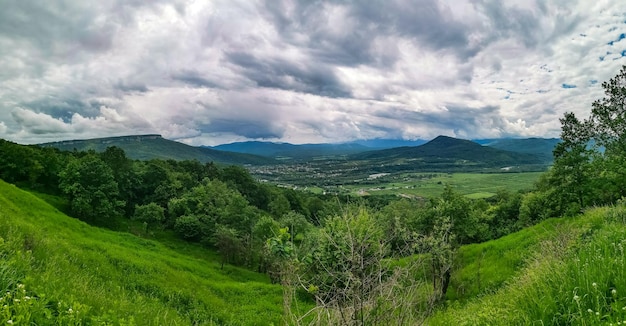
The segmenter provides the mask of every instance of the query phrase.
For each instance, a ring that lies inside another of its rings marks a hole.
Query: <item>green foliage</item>
[[[554,152],[555,163],[550,175],[550,184],[554,189],[554,196],[552,200],[556,202],[559,209],[558,214],[570,214],[574,211],[579,211],[591,205],[613,203],[619,198],[626,195],[626,170],[623,165],[626,161],[626,109],[625,103],[626,93],[626,66],[624,66],[617,75],[601,85],[605,91],[605,97],[593,103],[590,117],[582,122],[572,113],[568,113],[561,119],[562,127],[561,137],[563,142],[557,145]]]
[[[196,160],[203,163],[208,162],[218,162],[222,164],[270,164],[275,163],[275,160],[269,158],[246,154],[224,152],[208,148],[196,147],[184,144],[180,142],[165,139],[158,135],[138,135],[134,136],[111,137],[86,140],[75,140],[68,142],[58,142],[42,144],[41,146],[56,148],[66,151],[90,151],[103,152],[109,147],[114,146],[123,149],[130,158],[140,160],[151,160],[155,159],[164,160]]]
[[[288,227],[290,234],[292,240],[298,243],[303,241],[306,235],[314,226],[306,219],[304,215],[293,211],[291,211],[283,215],[279,220],[279,225]]]
[[[183,239],[194,241],[199,241],[207,239],[210,233],[206,224],[202,223],[198,217],[193,215],[183,215],[176,218],[174,229]]]
[[[139,205],[135,206],[135,211],[133,217],[133,219],[143,222],[152,227],[161,225],[165,219],[164,209],[160,206],[155,203],[151,203],[146,205]]]
[[[280,262],[292,258],[294,255],[294,247],[291,241],[290,233],[288,228],[280,228],[275,236],[268,238],[266,242],[266,246],[271,256]]]
[[[225,263],[234,263],[237,257],[241,257],[244,249],[244,245],[237,230],[223,225],[217,224],[212,236],[212,242],[222,256],[222,263],[221,268],[223,269]]]
[[[315,294],[316,300],[338,306],[342,306],[359,295],[364,299],[373,283],[366,278],[375,277],[374,270],[380,267],[381,260],[387,255],[389,248],[383,243],[383,233],[368,212],[362,209],[357,212],[349,212],[343,216],[334,217],[326,221],[320,235],[316,240],[316,245],[313,252],[305,260],[304,270],[308,271],[308,283],[316,288]],[[352,282],[356,286],[351,286]]]
[[[624,250],[626,234],[626,208],[620,207],[595,209],[578,218],[555,220],[558,224],[552,226],[547,239],[535,246],[534,253],[515,277],[497,291],[476,298],[464,304],[456,304],[438,313],[427,323],[431,325],[535,324],[570,325],[618,325],[626,321],[626,274],[626,256]],[[484,268],[489,267],[485,261]]]
[[[124,205],[123,201],[119,200],[119,190],[112,171],[100,158],[93,154],[89,154],[81,158],[70,161],[66,167],[60,174],[60,181],[59,188],[69,197],[72,213],[77,217],[97,223],[102,224],[107,224],[115,217],[121,215],[120,209]]]
[[[58,325],[130,325],[139,324],[162,325],[255,325],[259,322],[278,325],[282,323],[282,292],[280,287],[269,284],[267,276],[227,265],[220,269],[220,262],[210,250],[173,239],[161,243],[136,237],[128,234],[96,228],[62,214],[36,197],[0,181],[0,296],[7,307],[0,306],[0,323],[6,323],[10,318],[15,324]]]
[[[272,198],[268,205],[268,209],[270,213],[273,216],[278,218],[288,213],[291,209],[290,204],[286,197],[280,192],[275,193],[271,195],[271,199]]]

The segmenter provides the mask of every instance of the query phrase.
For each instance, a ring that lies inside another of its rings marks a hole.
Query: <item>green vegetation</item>
[[[499,191],[506,190],[512,192],[532,189],[534,183],[538,181],[542,173],[538,172],[526,172],[522,173],[404,173],[397,175],[387,175],[371,180],[369,185],[365,184],[359,185],[349,185],[340,187],[353,195],[392,195],[411,196],[427,198],[433,198],[442,194],[446,185],[451,186],[458,192],[473,199],[488,198],[495,196]]]
[[[110,147],[117,147],[123,149],[130,158],[142,160],[160,159],[165,160],[197,160],[201,162],[213,162],[227,164],[271,164],[276,162],[272,159],[254,155],[221,151],[208,148],[190,146],[182,143],[165,139],[158,135],[138,135],[136,136],[128,136],[65,141],[41,144],[40,146],[68,151],[88,151],[103,152]]]
[[[518,271],[501,286],[465,303],[453,304],[437,313],[428,320],[429,325],[486,325],[490,324],[517,325],[549,324],[554,325],[618,325],[626,321],[626,256],[624,250],[626,234],[626,207],[620,207],[595,209],[578,218],[554,221],[556,228],[551,231],[549,237],[540,242],[533,240],[535,249],[529,253],[522,249],[513,251],[517,257],[524,257],[525,262]],[[485,271],[481,279],[501,278],[500,273],[511,275],[506,268],[508,261],[485,258],[482,262]],[[503,241],[495,240],[491,246],[500,246]],[[505,248],[493,249],[497,251]]]
[[[128,234],[102,230],[66,216],[36,197],[0,180],[0,288],[9,306],[0,311],[1,323],[10,319],[19,324],[57,324],[70,325],[93,324],[144,324],[163,325],[220,324],[253,325],[259,320],[280,325],[282,318],[282,292],[279,286],[270,284],[267,276],[232,266],[221,268],[214,256],[201,247],[186,245],[188,254],[179,253],[158,242],[139,238]]]

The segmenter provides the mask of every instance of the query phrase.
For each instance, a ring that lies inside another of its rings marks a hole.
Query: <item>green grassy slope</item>
[[[193,254],[179,253],[158,242],[142,239],[129,234],[114,232],[93,227],[65,215],[35,196],[0,180],[0,291],[7,292],[5,300],[22,295],[22,300],[0,311],[0,323],[25,317],[28,310],[36,324],[52,324],[48,318],[80,317],[84,324],[127,324],[156,325],[221,324],[245,325],[282,323],[282,291],[279,286],[270,284],[266,276],[228,265],[221,271],[218,262],[202,256],[200,248]],[[25,296],[30,299],[31,309],[19,308],[26,303]],[[73,324],[64,318],[62,324]]]
[[[438,312],[426,322],[430,325],[617,325],[626,321],[626,256],[623,248],[626,244],[626,206],[594,209],[576,218],[547,220],[533,227],[494,241],[462,247],[458,261],[459,267],[453,278],[449,298],[460,299],[449,303],[448,307]]]

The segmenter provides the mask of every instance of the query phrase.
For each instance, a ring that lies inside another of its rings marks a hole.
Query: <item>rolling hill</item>
[[[171,140],[165,139],[159,135],[136,135],[132,136],[128,136],[101,138],[82,140],[74,140],[46,143],[40,144],[40,146],[53,147],[63,150],[71,151],[76,150],[81,151],[94,150],[97,152],[103,152],[107,147],[116,146],[123,149],[129,158],[141,160],[157,159],[190,160],[197,160],[201,162],[213,162],[225,164],[249,164],[254,165],[275,163],[274,159],[248,154],[228,152],[204,147],[195,147]]]
[[[389,149],[418,147],[429,142],[425,140],[373,139],[371,140],[360,140],[346,143],[328,144],[297,144],[256,141],[237,142],[210,147],[217,150],[249,154],[272,158],[304,160],[314,158],[328,158],[345,156],[366,157],[371,154],[357,155],[353,154],[383,150],[389,150],[380,155],[385,156],[387,152],[394,156],[403,150],[390,150]],[[559,139],[555,138],[546,139],[542,138],[512,139],[506,138],[504,139],[482,139],[472,140],[472,142],[488,147],[510,152],[536,155],[545,164],[552,163],[552,152]],[[442,147],[434,150],[443,149],[449,153],[442,153],[440,157],[449,156],[456,151],[463,150],[473,153],[477,148],[464,148],[458,144],[453,148],[448,148],[443,144],[434,144]],[[488,161],[491,155],[487,154]],[[428,145],[425,149],[430,150]],[[515,160],[522,158],[516,157]]]
[[[375,151],[371,151],[357,154],[351,156],[352,159],[365,160],[388,160],[392,159],[417,160],[428,163],[457,164],[466,164],[478,166],[487,166],[491,167],[498,166],[542,164],[544,160],[533,154],[512,152],[481,145],[472,141],[459,139],[445,136],[439,136],[425,144],[419,146],[394,148]]]
[[[18,325],[241,325],[280,324],[282,320],[282,291],[279,285],[270,284],[268,276],[228,265],[222,269],[216,254],[205,248],[169,238],[157,242],[126,233],[112,231],[90,226],[59,211],[63,207],[55,208],[34,195],[0,180],[0,288],[6,307],[0,313],[0,319],[4,325],[10,317]],[[45,199],[51,202],[60,200],[55,197]]]
[[[553,161],[553,151],[555,147],[561,140],[557,138],[529,138],[525,139],[499,139],[493,140],[483,145],[502,150],[521,153],[534,154],[541,158],[544,162],[549,163]]]

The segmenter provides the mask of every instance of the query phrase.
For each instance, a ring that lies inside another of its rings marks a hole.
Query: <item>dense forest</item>
[[[569,112],[561,119],[562,129],[561,140],[554,152],[554,164],[531,191],[515,193],[502,191],[492,198],[471,200],[458,194],[449,186],[438,198],[414,199],[369,196],[360,198],[318,195],[275,186],[255,180],[243,167],[193,161],[158,160],[141,161],[129,159],[121,148],[111,147],[102,152],[68,152],[46,147],[26,146],[0,140],[0,179],[21,187],[64,198],[67,203],[67,214],[90,224],[149,237],[154,233],[165,232],[219,253],[222,265],[234,265],[269,274],[271,280],[283,286],[286,322],[292,324],[310,323],[362,325],[420,323],[445,302],[455,270],[455,256],[461,246],[499,238],[553,217],[576,216],[589,207],[615,204],[626,195],[626,66],[610,81],[603,83],[606,97],[593,103],[589,118],[581,120]]]

